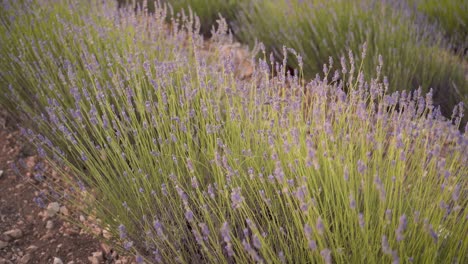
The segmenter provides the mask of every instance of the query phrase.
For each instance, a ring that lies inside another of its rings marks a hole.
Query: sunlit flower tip
[[[349,171],[347,166],[345,166],[344,171],[344,177],[345,181],[348,181],[349,179]]]
[[[192,177],[191,180],[191,184],[194,189],[198,189],[199,185],[196,177]]]
[[[128,241],[123,244],[124,249],[128,251],[129,250],[133,247],[133,241]]]
[[[361,174],[365,173],[364,172],[367,168],[367,166],[360,160],[358,160],[357,165],[358,167],[357,168],[359,173]]]
[[[244,200],[244,198],[241,194],[241,188],[239,187],[236,188],[235,187],[231,193],[231,197],[232,207],[235,209],[240,208],[241,205]]]
[[[186,163],[187,161],[187,167],[189,171],[190,172],[194,172],[193,164],[191,160],[192,159],[187,159]]]
[[[280,251],[278,254],[278,258],[280,259],[281,263],[286,263],[285,255],[284,255],[283,251]]]
[[[86,160],[87,162],[87,156],[83,153],[85,152],[81,152],[81,160],[85,162]]]
[[[394,250],[392,253],[392,264],[399,264],[400,262],[400,258],[399,258],[397,250]]]
[[[454,189],[452,195],[452,200],[455,202],[457,202],[459,198],[460,194],[460,184],[457,184]]]
[[[361,228],[364,228],[365,224],[364,216],[363,213],[359,213],[358,217],[359,219],[359,224]]]
[[[429,233],[433,239],[436,244],[438,242],[438,238],[439,238],[437,233],[434,230],[432,226],[431,224],[429,227]]]
[[[308,239],[308,246],[309,250],[315,251],[316,249],[317,251],[317,245],[315,240],[310,239],[309,241]]]
[[[331,264],[332,262],[331,250],[326,248],[327,249],[323,249],[320,253],[326,264]]]
[[[405,214],[403,214],[399,219],[399,225],[397,230],[396,231],[397,241],[399,242],[404,239],[404,235],[403,234],[407,226],[407,218]]]
[[[138,255],[137,255],[135,259],[136,263],[140,264],[145,262],[144,261],[144,260],[142,256]]]
[[[356,202],[352,194],[349,195],[350,204],[350,208],[354,210],[356,207]]]
[[[230,234],[229,226],[227,222],[224,222],[220,230],[221,231],[221,235],[224,241],[224,242],[229,243],[230,241],[230,236],[229,232]]]
[[[42,198],[40,197],[34,197],[33,200],[40,208],[45,208],[46,206]]]
[[[210,232],[208,226],[204,223],[199,223],[199,227],[201,228],[203,236],[204,236],[204,240],[207,240],[210,234]]]
[[[387,209],[385,213],[385,218],[387,222],[391,222],[392,218],[392,211],[391,209]]]
[[[312,229],[310,225],[306,223],[305,225],[304,223],[304,233],[307,239],[310,239],[312,235]]]
[[[321,217],[318,217],[316,225],[317,231],[320,235],[323,235],[324,231],[324,227]]]
[[[388,255],[392,254],[392,251],[389,245],[388,241],[387,236],[383,235],[382,238],[382,249],[383,253]]]
[[[191,210],[187,210],[185,213],[185,217],[187,221],[192,222],[193,220],[193,216],[194,218],[193,212]]]
[[[119,228],[119,233],[120,239],[122,239],[126,238],[127,235],[125,226],[122,223],[120,226],[119,224],[118,230]]]
[[[215,197],[214,190],[212,184],[209,184],[208,187],[208,193],[210,197],[210,198],[214,199]]]
[[[253,245],[256,249],[260,249],[261,247],[261,242],[259,238],[257,237],[259,236],[253,235],[252,237],[252,241]]]

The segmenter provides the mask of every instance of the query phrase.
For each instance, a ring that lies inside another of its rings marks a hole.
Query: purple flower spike
[[[392,251],[389,245],[388,241],[387,236],[383,235],[385,236],[382,236],[382,250],[384,254],[388,255],[392,254]]]
[[[399,224],[398,229],[394,232],[396,232],[397,242],[399,242],[403,240],[404,239],[404,235],[403,234],[407,226],[407,218],[405,214],[404,214],[400,217],[399,222]]]
[[[191,210],[187,210],[185,213],[185,217],[187,221],[192,222],[193,222],[193,218],[194,216],[192,211]]]
[[[309,240],[308,242],[308,246],[310,250],[314,251],[317,250],[317,245],[315,240]]]
[[[331,250],[326,248],[327,249],[323,249],[320,253],[326,264],[330,264],[332,263]]]
[[[234,189],[233,190],[231,194],[232,207],[235,209],[240,208],[241,205],[244,200],[244,198],[241,194],[241,188],[239,187]]]
[[[367,166],[360,160],[358,160],[357,164],[358,168],[357,168],[359,173],[362,174],[364,173],[367,168]]]
[[[133,246],[133,242],[131,241],[127,241],[129,242],[125,242],[123,246],[126,251],[127,249],[127,251],[131,249]]]
[[[365,222],[364,218],[363,213],[359,213],[358,217],[359,219],[359,224],[361,228],[364,228],[365,224]]]
[[[317,230],[317,232],[321,235],[323,235],[324,231],[324,226],[321,218],[320,216],[317,220],[316,226]]]
[[[457,184],[454,189],[452,195],[452,200],[455,202],[457,202],[459,198],[460,192],[460,186],[461,185]]]
[[[127,234],[125,226],[122,224],[118,226],[119,231],[120,239],[122,239],[126,238]]]

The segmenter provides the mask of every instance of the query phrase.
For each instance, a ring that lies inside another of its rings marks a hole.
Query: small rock
[[[22,237],[23,234],[21,230],[19,229],[14,229],[4,232],[4,235],[8,236],[12,238],[18,238]]]
[[[32,255],[28,253],[29,254],[25,254],[19,261],[20,264],[25,264],[29,263],[32,258]]]
[[[0,239],[0,250],[8,246],[9,243],[5,241],[1,241]]]
[[[82,215],[80,215],[79,218],[80,222],[85,222],[86,220],[84,216]]]
[[[110,253],[111,253],[112,248],[106,244],[105,243],[101,243],[100,246],[103,251],[106,255]]]
[[[48,220],[46,224],[46,229],[50,230],[54,228],[54,222],[50,220]]]
[[[61,209],[59,210],[61,214],[66,215],[64,216],[69,216],[69,212],[67,208],[68,207],[63,206],[59,208]]]
[[[99,262],[104,260],[102,251],[96,251],[98,252],[94,252],[93,251],[92,256],[98,260]]]
[[[4,172],[3,170],[0,170],[0,178],[3,176]]]
[[[63,261],[59,258],[55,257],[53,261],[53,264],[63,264]]]
[[[91,264],[99,264],[100,263],[98,259],[95,257],[88,257],[88,261],[89,260]]]
[[[49,239],[53,237],[53,234],[48,232],[49,233],[47,233],[40,238],[40,240],[44,241]]]
[[[12,262],[4,258],[0,258],[0,264],[12,264]]]
[[[96,236],[100,236],[102,233],[102,229],[96,226],[92,229],[92,233],[96,235]]]
[[[27,249],[26,247],[26,251],[31,253],[35,252],[38,248],[37,246],[33,245],[29,246]]]
[[[56,215],[59,211],[60,210],[60,206],[59,203],[55,202],[51,202],[53,203],[49,203],[49,205],[47,207],[47,215],[48,217],[52,217]]]
[[[75,262],[74,261],[71,261],[67,262],[67,264],[75,264]]]

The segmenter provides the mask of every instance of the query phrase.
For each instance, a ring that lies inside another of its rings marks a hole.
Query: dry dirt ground
[[[53,202],[45,200],[45,208],[41,208],[34,200],[41,190],[47,190],[45,183],[37,181],[34,175],[39,173],[41,161],[35,154],[34,149],[29,142],[20,136],[20,132],[11,124],[0,122],[0,264],[14,263],[24,264],[33,263],[74,264],[83,263],[114,263],[118,264],[131,263],[129,258],[120,257],[107,246],[100,243],[98,239],[88,234],[81,229],[63,220],[65,216],[80,218],[74,215],[71,209]],[[45,178],[52,177],[52,173],[47,167],[43,173]],[[13,163],[17,166],[15,170]]]

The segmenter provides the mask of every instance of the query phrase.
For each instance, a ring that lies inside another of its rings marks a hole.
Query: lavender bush
[[[468,13],[468,1],[458,1],[444,0],[446,1],[427,0],[423,1],[419,0],[412,0],[407,2],[409,2],[415,6],[416,10],[428,18],[430,22],[438,24],[442,29],[444,33],[451,41],[454,46],[454,49],[464,56],[468,55],[468,16],[465,15]]]
[[[181,13],[183,12],[188,13],[191,11],[195,13],[200,19],[200,32],[206,36],[210,36],[213,25],[215,25],[217,20],[219,19],[220,15],[224,18],[227,19],[228,23],[234,21],[235,14],[239,8],[238,5],[243,1],[239,0],[173,0],[169,1],[167,0],[163,0],[160,2],[169,4],[171,6],[174,13]]]
[[[421,91],[388,93],[389,87],[380,74],[383,65],[378,66],[374,77],[367,83],[361,70],[346,57],[338,73],[327,72],[309,82],[287,73],[288,57],[302,62],[293,50],[284,49],[282,64],[265,58],[259,60],[253,77],[248,81],[236,80],[232,61],[216,59],[216,53],[203,56],[201,37],[193,33],[193,21],[183,16],[170,30],[164,23],[166,10],[157,8],[153,17],[143,17],[132,12],[116,14],[114,7],[105,6],[99,1],[89,3],[39,0],[28,2],[28,8],[15,1],[2,1],[0,40],[5,44],[0,49],[0,103],[22,117],[23,134],[36,144],[39,155],[49,159],[62,173],[64,183],[55,187],[63,202],[75,203],[84,213],[99,218],[102,226],[113,234],[112,244],[128,254],[134,254],[137,262],[162,263],[354,263],[367,262],[464,263],[468,258],[468,211],[468,178],[467,135],[458,130],[464,110],[462,103],[455,108],[452,120],[442,118],[439,107],[434,107],[430,93],[426,95]],[[217,32],[215,40],[226,39],[222,32]]]
[[[341,68],[340,58],[349,58],[348,53],[352,52],[352,59],[359,68],[354,70],[364,72],[366,80],[377,74],[375,70],[381,55],[384,61],[383,71],[388,78],[390,91],[415,90],[421,86],[426,93],[433,87],[433,95],[436,105],[442,105],[442,112],[449,117],[454,105],[460,101],[467,103],[468,83],[466,77],[466,63],[460,58],[450,53],[441,33],[433,26],[417,21],[413,11],[401,1],[370,1],[366,0],[346,1],[341,0],[325,1],[276,0],[272,1],[256,0],[240,4],[241,10],[237,15],[236,35],[243,41],[253,44],[257,40],[262,41],[274,54],[277,59],[281,59],[283,45],[294,48],[303,58],[305,77],[314,77],[316,73],[321,72],[324,63],[331,56],[335,62],[332,72]],[[367,55],[365,60],[360,53],[363,43],[367,43]],[[300,64],[292,59],[291,64],[297,68]]]

